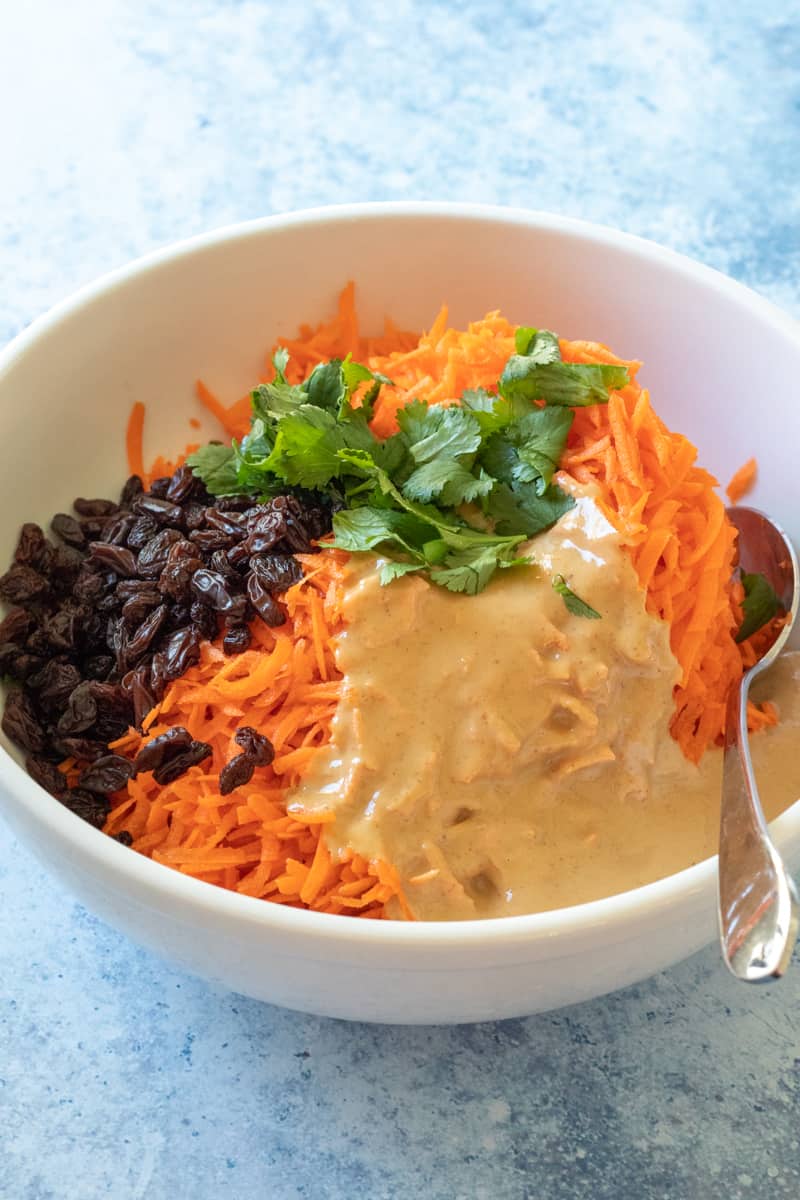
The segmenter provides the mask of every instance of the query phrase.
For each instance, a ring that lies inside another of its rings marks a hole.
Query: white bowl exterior
[[[376,205],[292,215],[219,232],[152,256],[93,286],[34,325],[0,356],[0,437],[12,455],[0,483],[0,554],[9,557],[22,519],[46,520],[78,494],[113,494],[125,474],[123,430],[133,400],[147,403],[146,454],[181,450],[187,441],[220,434],[207,419],[200,434],[189,429],[188,416],[202,416],[192,393],[198,375],[227,399],[244,393],[263,369],[264,355],[277,336],[330,313],[343,282],[355,278],[363,329],[379,330],[384,313],[412,329],[428,326],[444,300],[456,325],[499,307],[513,320],[607,342],[620,354],[645,361],[639,380],[651,389],[657,411],[701,446],[701,461],[724,480],[753,453],[764,466],[752,501],[776,516],[800,543],[798,485],[790,460],[800,429],[791,383],[800,368],[800,339],[796,324],[740,285],[676,255],[626,235],[547,215],[442,205]],[[151,949],[206,978],[261,999],[325,1015],[390,1022],[456,1022],[521,1015],[585,999],[633,982],[683,958],[711,940],[715,929],[715,863],[711,861],[627,895],[551,914],[454,925],[376,923],[297,912],[215,889],[141,858],[86,826],[46,796],[5,753],[1,755],[0,796],[11,826],[89,908]],[[791,863],[800,860],[800,803],[773,825],[777,841]]]

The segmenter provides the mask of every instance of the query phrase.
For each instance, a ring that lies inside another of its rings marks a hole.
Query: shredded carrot
[[[287,812],[287,797],[328,742],[342,679],[333,653],[340,624],[344,554],[325,549],[315,556],[301,556],[306,577],[287,593],[288,623],[277,631],[255,622],[251,649],[230,660],[217,644],[203,644],[200,662],[175,683],[144,722],[144,736],[132,730],[114,746],[132,757],[144,741],[179,723],[212,747],[214,757],[163,788],[146,773],[132,780],[111,812],[105,829],[112,834],[128,829],[136,850],[197,878],[276,903],[373,918],[399,914],[411,919],[398,874],[390,865],[352,853],[334,861],[323,834],[334,812]],[[739,648],[733,639],[741,621],[742,586],[732,583],[736,552],[734,528],[727,519],[712,476],[696,466],[696,449],[684,436],[671,432],[653,411],[648,393],[635,380],[640,363],[623,361],[597,342],[561,341],[565,361],[620,363],[628,367],[630,382],[602,405],[578,409],[560,469],[581,483],[593,484],[601,507],[620,534],[646,594],[646,610],[668,622],[672,649],[681,668],[670,732],[692,762],[722,737],[727,689],[757,654],[759,634]],[[397,430],[396,411],[416,396],[429,403],[453,404],[467,388],[493,388],[514,346],[515,327],[495,311],[460,332],[449,327],[446,306],[422,336],[398,329],[387,319],[382,337],[366,338],[360,332],[351,283],[342,292],[335,318],[316,327],[302,326],[296,339],[279,339],[291,354],[286,376],[294,383],[305,379],[318,362],[350,354],[394,381],[381,390],[372,427],[382,437]],[[219,793],[219,771],[238,750],[232,736],[242,723],[268,734],[276,750],[272,766],[258,769],[251,783],[226,797]],[[226,406],[200,381],[196,394],[229,436],[242,437],[249,427],[249,397]],[[142,455],[143,405],[137,404],[131,414],[126,438],[130,467],[147,481],[178,466],[160,457],[145,472]],[[738,499],[753,483],[756,463],[751,460],[730,481],[728,496]],[[777,722],[775,708],[767,703],[750,711],[752,729]],[[72,762],[61,765],[68,775],[77,769]]]
[[[731,504],[736,504],[752,490],[756,482],[757,470],[757,463],[755,458],[751,458],[742,465],[733,475],[726,488],[726,493]]]

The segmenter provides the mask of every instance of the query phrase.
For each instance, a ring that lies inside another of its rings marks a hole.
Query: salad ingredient
[[[755,458],[751,458],[742,465],[733,475],[726,488],[726,492],[729,502],[735,505],[751,491],[755,484],[757,475],[757,462]]]

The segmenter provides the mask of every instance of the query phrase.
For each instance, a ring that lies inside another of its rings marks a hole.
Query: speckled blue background
[[[800,4],[793,2],[494,3],[394,0],[383,8],[350,0],[288,4],[203,0],[165,5],[151,0],[28,0],[0,7],[0,344],[82,282],[164,242],[231,221],[327,202],[397,198],[479,200],[550,209],[616,225],[677,247],[741,279],[800,316]],[[162,965],[81,910],[0,827],[0,1198],[8,1200],[179,1198],[531,1200],[709,1200],[800,1195],[800,962],[778,988],[750,991],[729,981],[712,949],[649,982],[604,1000],[528,1020],[452,1029],[375,1028],[302,1017],[220,992]]]

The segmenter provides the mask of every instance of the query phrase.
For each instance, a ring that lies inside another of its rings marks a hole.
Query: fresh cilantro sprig
[[[562,575],[555,575],[552,579],[552,585],[555,591],[561,596],[568,611],[573,615],[588,619],[601,619],[601,614],[579,597],[568,586]]]
[[[252,391],[252,421],[248,436],[226,448],[214,443],[200,449],[187,460],[213,494],[251,493],[265,498],[291,486],[321,492],[334,500],[333,545],[354,552],[377,551],[390,560],[382,567],[381,582],[388,583],[404,574],[423,571],[430,580],[455,592],[474,594],[482,590],[497,571],[530,562],[518,553],[519,544],[552,526],[575,502],[552,481],[572,426],[575,407],[608,401],[608,389],[628,382],[626,369],[599,364],[564,364],[556,334],[523,326],[516,333],[515,348],[493,393],[482,389],[465,391],[461,405],[443,406],[414,401],[397,411],[398,433],[384,440],[376,437],[369,426],[380,388],[391,381],[347,357],[318,365],[305,382],[295,386],[286,380],[287,353],[282,349],[274,355],[275,378]]]

